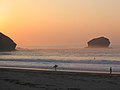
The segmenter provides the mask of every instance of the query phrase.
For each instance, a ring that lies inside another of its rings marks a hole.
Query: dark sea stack
[[[11,51],[15,50],[16,46],[16,44],[12,39],[0,32],[0,51]]]
[[[91,40],[88,42],[86,43],[88,43],[88,47],[91,48],[108,48],[110,44],[110,42],[108,38],[102,37],[98,37],[100,38],[95,38]]]

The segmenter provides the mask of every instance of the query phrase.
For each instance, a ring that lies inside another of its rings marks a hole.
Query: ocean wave
[[[0,59],[0,63],[2,61],[9,62],[7,61],[12,62],[39,62],[40,64],[40,62],[44,63],[42,62],[47,63],[77,63],[80,64],[78,63],[83,64],[81,63],[86,64],[109,64],[120,65],[120,61],[116,60],[60,60],[46,59]]]

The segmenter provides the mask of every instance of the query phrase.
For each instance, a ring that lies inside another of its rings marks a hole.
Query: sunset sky
[[[113,45],[114,44],[120,44],[120,0],[0,0],[0,31],[9,36],[19,45],[17,46],[30,46],[35,45],[33,46],[46,45],[72,45],[79,44],[83,46],[86,45],[86,42],[91,39],[95,37],[104,36],[109,38]]]

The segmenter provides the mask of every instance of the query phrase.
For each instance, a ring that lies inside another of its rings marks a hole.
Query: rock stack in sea
[[[104,37],[98,37],[100,38],[95,38],[87,42],[88,43],[88,47],[91,48],[108,48],[110,44],[110,40],[108,38]]]
[[[0,31],[0,51],[10,51],[15,50],[17,44],[10,38],[2,33]]]

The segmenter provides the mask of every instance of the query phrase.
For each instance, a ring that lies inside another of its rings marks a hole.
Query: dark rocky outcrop
[[[88,43],[88,47],[93,48],[108,48],[110,44],[110,42],[108,38],[102,37],[98,37],[100,38],[95,38],[91,40],[88,42],[86,43]]]
[[[0,32],[0,51],[10,51],[15,50],[16,46],[16,44],[12,39]]]

